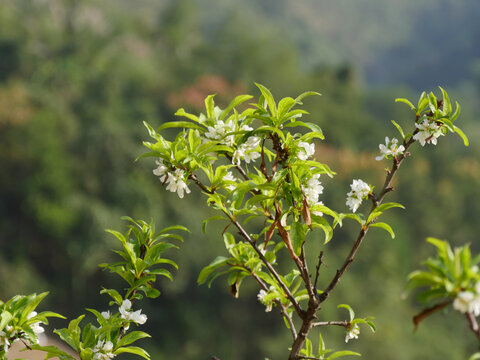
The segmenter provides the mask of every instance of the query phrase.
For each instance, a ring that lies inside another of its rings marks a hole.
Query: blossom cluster
[[[471,313],[475,316],[480,316],[480,282],[477,282],[475,286],[475,292],[467,291],[462,291],[458,293],[453,303],[453,308],[458,311],[462,313]]]
[[[144,324],[147,320],[147,316],[141,313],[141,310],[133,311],[131,308],[132,304],[129,299],[124,300],[119,308],[120,317],[128,322],[134,322],[138,324]],[[111,341],[99,340],[95,347],[92,349],[94,353],[93,360],[107,360],[112,359],[116,356],[113,351],[114,349],[114,345]],[[110,311],[106,311],[101,313],[102,317],[107,320],[111,318]],[[128,324],[123,327],[126,332],[130,326]]]
[[[345,342],[348,343],[349,340],[354,339],[358,339],[358,338],[360,331],[360,326],[359,328],[358,324],[353,324],[347,329],[347,333],[345,338]]]
[[[371,186],[366,183],[360,179],[357,179],[352,181],[351,187],[351,191],[347,194],[347,198],[346,205],[350,208],[352,212],[356,212],[356,211],[361,204],[363,199],[367,197],[372,190]]]
[[[323,201],[319,201],[319,196],[323,193],[323,189],[324,189],[319,180],[320,174],[314,174],[312,178],[308,179],[306,185],[302,185],[302,189],[304,193],[306,199],[309,206],[310,207],[317,205],[323,205]],[[317,216],[321,216],[324,214],[316,210],[311,212]]]
[[[141,310],[134,311],[133,312],[131,308],[132,304],[130,300],[125,299],[119,308],[119,312],[122,318],[125,320],[137,323],[138,324],[143,324],[147,321],[147,317],[145,314],[141,314]],[[110,311],[106,311],[101,313],[104,319],[109,319],[111,316]],[[128,330],[127,326],[124,330]]]
[[[306,142],[301,141],[298,143],[299,151],[297,155],[300,160],[306,160],[315,154],[315,147],[314,143],[310,144]]]
[[[106,341],[102,340],[97,343],[93,350],[94,355],[92,359],[95,360],[107,360],[112,359],[116,356],[113,352],[113,347],[114,349],[113,343],[110,341],[104,342]]]
[[[398,139],[394,138],[390,141],[389,137],[385,137],[385,145],[380,143],[379,147],[381,154],[381,155],[376,157],[377,162],[378,161],[385,159],[383,158],[390,159],[393,157],[395,157],[404,153],[405,149],[406,148],[402,145],[398,145]]]
[[[273,302],[274,299],[269,299],[269,295],[276,289],[272,286],[271,285],[268,291],[268,292],[263,289],[260,290],[257,296],[258,300],[263,304],[266,306],[265,312],[269,312],[272,310]]]
[[[8,352],[9,348],[13,343],[22,339],[33,345],[34,342],[29,336],[22,331],[19,331],[12,326],[7,324],[4,329],[0,331],[0,348],[6,353]],[[32,331],[37,335],[38,335],[44,332],[44,328],[40,324],[40,322],[35,322],[29,325]],[[28,315],[27,319],[31,319],[37,315],[37,311],[33,311]],[[36,337],[35,342],[37,343],[40,341]]]
[[[161,159],[156,160],[157,168],[153,170],[153,174],[160,177],[159,178],[162,183],[167,183],[166,189],[172,192],[177,192],[179,198],[183,198],[185,193],[189,193],[191,192],[185,180],[185,171],[181,169],[176,169],[173,173],[168,171],[168,167],[165,165]]]
[[[239,165],[243,159],[247,164],[254,161],[261,156],[257,149],[260,143],[261,139],[256,136],[250,136],[245,143],[241,144],[233,154],[232,163]]]
[[[437,138],[444,135],[442,131],[442,125],[437,124],[434,120],[424,119],[420,124],[416,123],[415,126],[419,130],[413,137],[414,140],[418,140],[423,147],[427,143],[432,143],[433,145],[437,145]]]

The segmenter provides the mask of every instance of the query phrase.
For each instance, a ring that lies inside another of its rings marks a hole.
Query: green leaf
[[[254,84],[258,87],[266,101],[272,115],[272,116],[276,117],[277,114],[277,110],[275,102],[273,96],[268,88],[260,84],[256,83]]]
[[[251,95],[237,95],[230,103],[222,112],[219,117],[219,120],[223,120],[231,111],[233,108],[250,99],[254,97]]]
[[[398,98],[394,100],[396,101],[394,102],[399,102],[407,104],[413,111],[416,111],[417,110],[413,104],[407,99],[403,98]]]
[[[299,221],[294,221],[291,226],[291,231],[290,231],[293,249],[294,249],[296,255],[299,256],[300,254],[302,245],[305,239],[306,231],[305,226]]]
[[[178,116],[182,116],[187,118],[196,122],[199,122],[199,120],[198,116],[185,112],[186,111],[182,108],[179,108],[174,115]]]
[[[350,355],[355,356],[361,356],[361,354],[352,351],[344,350],[343,351],[339,351],[335,352],[327,358],[325,359],[328,360],[333,360],[338,358],[341,357]]]
[[[50,359],[56,357],[60,357],[61,360],[75,360],[75,358],[63,351],[54,346],[42,346],[35,344],[31,345],[30,344],[30,349],[42,351],[47,353],[44,359]]]
[[[114,351],[114,354],[117,355],[123,353],[129,353],[133,354],[138,355],[148,360],[150,357],[148,353],[146,351],[139,347],[133,346],[129,347],[122,347]]]
[[[125,335],[116,345],[117,348],[125,346],[130,344],[140,339],[148,337],[152,337],[150,335],[144,332],[140,331],[132,331]]]
[[[171,128],[191,128],[201,130],[205,130],[205,128],[194,123],[186,121],[171,121],[173,122],[169,122],[165,123],[158,128],[157,127],[157,131],[160,131],[164,129]]]
[[[147,273],[150,274],[155,275],[162,276],[166,277],[172,281],[173,281],[173,277],[171,273],[168,270],[164,269],[153,269],[155,270],[151,270]]]
[[[121,305],[123,301],[123,299],[121,295],[119,294],[117,290],[113,289],[109,289],[103,288],[100,292],[100,294],[104,294],[105,293],[109,295],[118,305]]]
[[[280,121],[288,112],[291,108],[297,104],[297,103],[294,99],[290,97],[286,97],[286,98],[281,99],[278,105],[278,117]]]
[[[461,108],[459,103],[457,101],[456,103],[456,107],[455,111],[450,117],[450,118],[452,122],[456,120],[460,114],[461,112]]]
[[[311,341],[307,338],[306,340],[305,338],[305,355],[308,356],[313,356],[313,349]]]
[[[463,139],[464,145],[464,146],[468,147],[469,145],[469,141],[467,137],[463,131],[459,128],[457,126],[453,125],[453,128],[456,133]]]
[[[207,117],[210,118],[215,118],[214,103],[214,99],[215,94],[211,94],[213,95],[208,95],[205,100],[205,106],[207,113]]]
[[[447,264],[452,260],[454,256],[450,246],[447,241],[440,240],[432,237],[428,237],[426,241],[437,247],[439,256],[444,262],[446,264]]]
[[[299,95],[295,100],[297,103],[302,104],[302,100],[307,97],[315,95],[320,96],[323,94],[313,91],[308,91]]]
[[[368,320],[366,320],[366,324],[369,326],[372,331],[372,332],[376,332],[376,327],[372,321]]]
[[[351,321],[355,318],[355,314],[352,308],[347,304],[341,304],[336,307],[338,308],[344,308],[348,310],[350,318],[350,322]]]
[[[403,130],[401,126],[393,120],[391,120],[392,124],[396,127],[400,134],[403,140],[404,138],[405,140],[405,135]]]
[[[10,322],[13,317],[11,313],[9,311],[5,310],[4,309],[0,315],[0,331],[2,331],[8,323],[9,322]]]
[[[310,122],[295,121],[293,122],[282,125],[285,127],[293,127],[300,126],[308,128],[312,131],[317,133],[319,138],[324,139],[323,131],[322,130],[319,126],[315,124]]]
[[[376,207],[375,211],[382,211],[382,212],[391,208],[400,208],[404,209],[406,208],[402,205],[398,203],[392,202],[388,202],[390,203],[384,203]]]
[[[421,95],[418,102],[417,111],[417,115],[421,115],[419,114],[424,111],[427,108],[429,101],[427,97],[425,90]]]
[[[439,86],[440,89],[442,93],[443,99],[443,112],[445,115],[449,115],[451,113],[452,109],[450,99],[447,93],[443,88]]]
[[[48,294],[48,292],[45,292],[38,295],[34,296],[33,300],[29,302],[27,306],[24,308],[20,321],[21,323],[25,321],[27,318],[38,305]]]
[[[218,215],[214,216],[204,220],[202,223],[202,229],[203,233],[206,233],[206,227],[208,223],[209,222],[213,220],[221,220],[226,219],[221,215]]]
[[[324,231],[325,237],[324,241],[324,245],[326,244],[332,239],[333,235],[333,229],[332,227],[325,218],[317,216],[313,214],[311,214],[312,220],[313,218],[312,226],[316,228],[319,227]]]
[[[476,353],[471,356],[470,356],[468,360],[479,360],[480,358],[480,352],[478,352]]]
[[[197,280],[198,285],[199,284],[203,284],[208,278],[212,273],[212,272],[221,267],[225,265],[226,265],[230,258],[228,258],[221,256],[219,256],[213,260],[210,264],[202,269]]]
[[[381,222],[377,222],[369,225],[371,227],[377,227],[383,229],[389,233],[392,239],[396,238],[393,230],[390,225],[386,224],[388,223]]]

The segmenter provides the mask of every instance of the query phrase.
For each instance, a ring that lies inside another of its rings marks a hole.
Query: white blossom
[[[453,308],[458,311],[462,313],[466,313],[468,312],[474,314],[474,316],[480,316],[480,282],[477,282],[475,286],[475,293],[468,291],[462,291],[458,293],[453,303]]]
[[[228,146],[233,146],[235,142],[235,139],[233,135],[226,136],[226,134],[234,131],[234,124],[232,120],[226,123],[222,120],[218,120],[214,126],[207,126],[208,132],[205,133],[205,136],[210,139],[219,140],[224,144]]]
[[[138,324],[143,324],[146,322],[147,318],[146,314],[141,314],[141,310],[133,311],[131,309],[131,305],[132,305],[130,300],[127,299],[122,302],[122,304],[119,308],[119,312],[120,312],[122,318],[128,321],[132,321]]]
[[[93,350],[94,353],[93,360],[104,360],[113,359],[116,355],[112,352],[113,350],[113,343],[110,341],[104,342],[104,340],[97,342],[97,344]]]
[[[270,312],[272,309],[273,304],[273,300],[267,300],[266,298],[267,296],[270,292],[275,290],[276,289],[272,286],[271,285],[268,292],[263,289],[260,290],[257,296],[258,300],[263,304],[266,306],[265,312]]]
[[[442,126],[437,124],[435,121],[427,120],[429,119],[424,119],[421,124],[416,123],[415,125],[419,132],[413,136],[413,140],[418,140],[423,147],[427,143],[431,143],[436,146],[437,142],[437,138],[444,135],[442,131]]]
[[[110,311],[103,311],[105,312],[101,312],[101,316],[106,320],[110,319],[111,316]]]
[[[360,329],[358,325],[356,324],[352,324],[354,325],[351,325],[347,332],[345,339],[345,341],[347,344],[349,340],[354,339],[358,339],[359,333],[360,333]]]
[[[222,179],[223,181],[230,182],[236,182],[237,180],[233,175],[233,174],[230,170]],[[230,184],[226,186],[226,189],[230,190],[228,191],[232,191],[235,189],[235,185],[234,184]]]
[[[165,174],[167,173],[168,167],[163,164],[163,160],[161,159],[157,160],[155,162],[158,166],[157,168],[153,170],[153,174],[157,176],[159,176],[161,182],[162,180],[162,183],[165,179]]]
[[[40,334],[44,332],[44,329],[41,325],[40,327],[41,322],[36,322],[29,325],[36,335]],[[37,312],[36,311],[32,311],[27,317],[27,319],[30,319],[36,316],[37,314]]]
[[[297,146],[301,149],[300,150],[297,155],[300,160],[306,160],[310,157],[315,153],[315,147],[314,143],[310,144],[309,143],[300,141]]]
[[[352,181],[351,187],[351,191],[347,195],[347,199],[346,204],[353,212],[357,212],[356,211],[362,202],[363,198],[367,197],[372,190],[370,186],[366,183],[360,179],[357,179]]]
[[[259,152],[255,151],[259,145],[261,140],[258,136],[250,136],[245,143],[240,145],[234,153],[233,155],[232,162],[236,164],[240,164],[240,161],[243,160],[247,163],[253,162],[260,156]]]
[[[263,303],[265,300],[266,295],[267,297],[267,292],[263,289],[261,289],[258,294],[257,297],[259,301]]]
[[[186,183],[184,180],[184,170],[180,169],[176,169],[174,174],[170,173],[168,173],[167,181],[167,185],[166,189],[172,192],[177,192],[177,193],[180,199],[184,197],[184,192],[188,194],[189,193],[191,192]]]
[[[403,154],[405,150],[404,146],[402,145],[398,145],[398,141],[395,137],[390,141],[389,137],[385,137],[385,145],[380,143],[379,147],[381,154],[380,156],[376,157],[377,162],[378,161],[382,160],[385,158],[389,159],[389,158]]]
[[[2,347],[6,354],[7,353],[10,345],[11,344],[9,340],[9,339],[11,336],[10,334],[2,330],[1,332],[0,330],[0,347],[4,346]],[[6,328],[5,330],[7,330]]]
[[[475,299],[475,294],[469,291],[463,291],[458,293],[453,303],[453,308],[458,311],[462,313],[465,313],[470,312],[470,306],[471,302]]]
[[[323,202],[319,201],[319,196],[323,193],[323,189],[324,189],[319,180],[320,174],[314,174],[312,178],[308,179],[306,186],[302,185],[302,189],[304,193],[306,199],[309,206],[323,205]],[[323,216],[323,213],[318,211],[312,211],[312,213],[318,216]]]

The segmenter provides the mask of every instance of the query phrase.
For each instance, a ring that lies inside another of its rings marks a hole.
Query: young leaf
[[[269,89],[268,89],[263,85],[256,83],[255,84],[260,90],[266,101],[272,115],[272,116],[276,117],[277,113],[277,110],[275,102],[273,96],[270,91]]]
[[[401,126],[393,120],[391,120],[392,124],[396,127],[400,134],[403,140],[405,139],[405,135],[403,130]]]
[[[398,98],[394,100],[396,101],[394,102],[399,102],[407,104],[413,111],[416,111],[417,110],[413,104],[407,99],[403,98]]]
[[[348,310],[350,318],[350,322],[351,321],[355,318],[355,314],[352,308],[347,304],[341,304],[336,307],[338,308],[344,308]]]
[[[395,237],[394,231],[393,230],[390,225],[386,224],[388,223],[381,222],[377,222],[369,225],[371,227],[376,227],[381,228],[388,232],[390,235],[393,240]]]
[[[114,351],[114,354],[117,355],[123,353],[129,353],[133,354],[138,355],[148,360],[150,359],[150,357],[148,353],[146,351],[139,347],[133,346],[129,347],[121,347]]]
[[[208,95],[205,100],[205,106],[207,113],[207,117],[210,118],[214,118],[215,116],[214,106],[214,102],[213,97],[214,99],[215,94],[211,95]]]

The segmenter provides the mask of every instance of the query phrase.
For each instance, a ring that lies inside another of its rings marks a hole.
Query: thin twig
[[[194,181],[195,184],[201,188],[201,190],[209,194],[213,194],[216,192],[210,189],[209,189],[199,181],[195,174],[193,174],[193,173],[189,175],[189,178]]]
[[[314,282],[313,287],[314,285],[314,289],[317,289],[317,284],[319,276],[319,272],[321,264],[323,263],[322,260],[324,252],[322,251],[321,250],[318,258],[318,262],[316,268],[316,273]]]
[[[263,255],[261,251],[245,230],[238,221],[233,218],[228,214],[226,214],[230,219],[232,223],[236,226],[239,231],[240,235],[250,244],[257,253],[257,254],[263,263],[284,291],[290,302],[291,302],[299,316],[303,319],[305,312],[300,306],[293,296],[289,289],[286,285],[282,280],[279,275],[276,271]]]
[[[453,302],[452,301],[451,299],[448,299],[448,300],[425,309],[421,312],[413,317],[414,329],[415,331],[420,323],[420,322],[432,314],[441,310]]]
[[[308,269],[307,261],[305,255],[305,241],[302,245],[301,250],[300,259],[299,257],[300,262],[296,265],[298,266],[305,284],[306,289],[309,297],[312,301],[316,302],[317,300],[317,296],[316,291],[313,285],[312,284],[310,276]]]
[[[358,250],[369,228],[370,222],[369,224],[363,225],[352,248],[342,266],[337,272],[325,290],[320,296],[320,302],[324,302],[338,283],[341,277],[353,261]],[[417,128],[407,142],[404,139],[404,145],[405,149],[403,154],[398,157],[393,159],[393,164],[391,170],[388,171],[384,184],[379,196],[375,200],[369,213],[370,214],[381,204],[386,194],[392,190],[391,185],[393,179],[401,164],[408,155],[407,150],[415,141],[412,137],[418,132]]]
[[[473,313],[469,312],[468,311],[465,315],[469,323],[469,326],[471,330],[476,336],[478,341],[480,342],[480,332],[479,325]]]
[[[251,178],[247,175],[246,171],[242,168],[240,164],[234,163],[232,162],[233,160],[232,156],[228,155],[225,156],[229,159],[229,161],[234,165],[237,170],[242,176],[245,180],[251,180]]]
[[[329,321],[325,322],[317,322],[313,323],[313,327],[323,326],[327,326],[331,325],[340,326],[347,328],[350,326],[350,322],[346,321]]]

